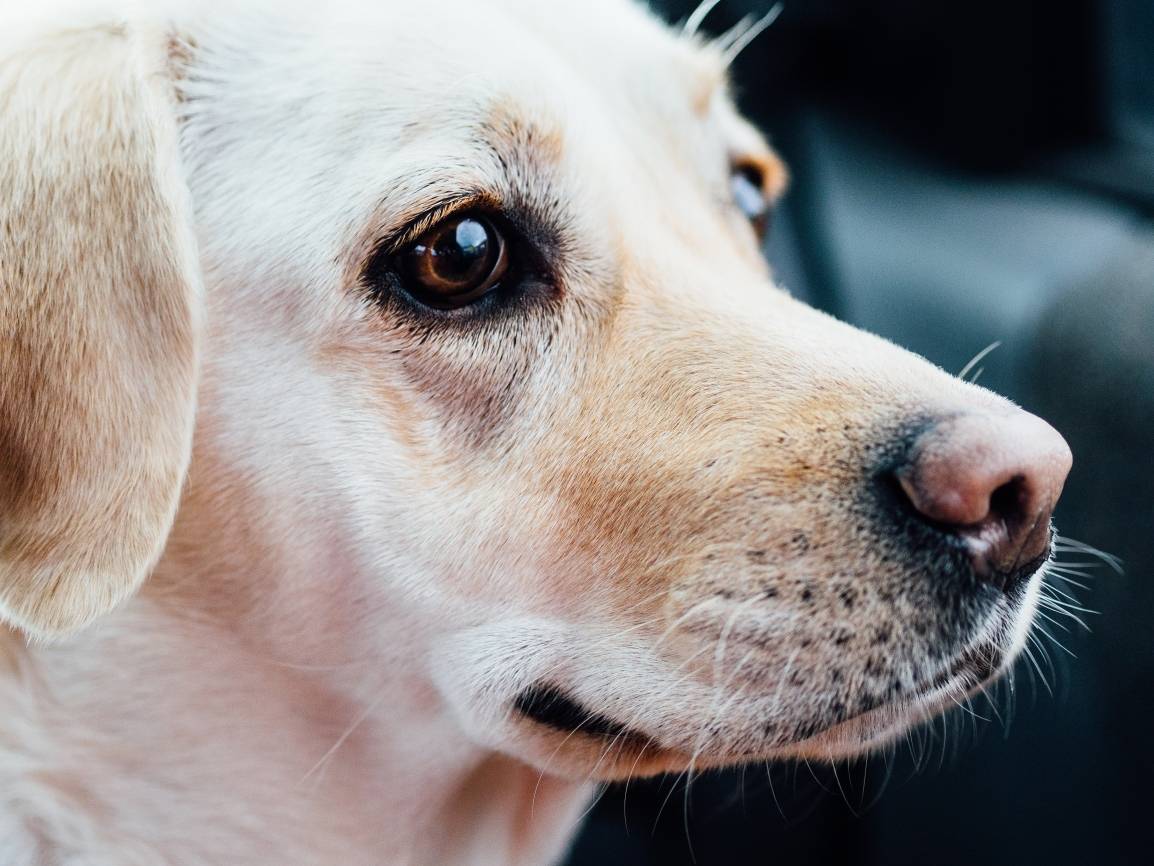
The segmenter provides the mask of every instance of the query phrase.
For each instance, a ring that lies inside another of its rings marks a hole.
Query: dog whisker
[[[1102,563],[1096,561],[1092,562],[1080,561],[1058,561],[1056,560],[1049,564],[1053,570],[1083,578],[1092,578],[1096,576],[1096,572],[1103,567]]]
[[[1055,541],[1055,549],[1064,552],[1074,552],[1092,556],[1097,559],[1120,575],[1124,573],[1123,562],[1119,557],[1067,536],[1057,535]]]
[[[711,555],[741,552],[747,546],[740,542],[714,542],[683,553],[666,557],[648,564],[646,568],[646,574],[661,574],[668,566],[691,560],[699,561],[707,559]]]
[[[945,761],[949,744],[949,730],[950,720],[947,713],[935,717],[932,724],[936,724],[940,722],[942,730],[938,758],[937,771],[941,772],[945,765]]]
[[[705,599],[694,604],[670,624],[654,644],[650,647],[650,651],[655,653],[662,645],[676,630],[683,623],[709,604],[713,600],[709,599]]]
[[[671,587],[666,587],[661,590],[650,595],[630,605],[622,610],[621,613],[629,613],[641,607],[647,606],[659,599],[671,593]]]
[[[683,673],[695,660],[708,651],[709,646],[705,645],[682,661],[672,672],[674,676],[681,674],[670,686],[670,691],[676,692],[680,687],[694,676],[694,672],[690,671]],[[641,727],[642,717],[644,713],[644,708],[638,708],[627,722],[625,726],[629,729]]]
[[[663,813],[678,785],[690,770],[688,768],[680,772],[675,776],[668,792],[662,802],[656,814],[652,828],[651,833],[655,834]]]
[[[892,778],[893,765],[896,747],[894,743],[890,743],[881,749],[879,755],[884,767],[884,773],[880,782],[876,787],[875,793],[869,802],[865,804],[863,811],[867,813],[875,807],[888,787]]]
[[[692,784],[696,777],[696,764],[715,719],[722,717],[727,709],[735,702],[742,698],[746,689],[744,685],[736,690],[723,705],[717,707],[717,699],[728,687],[733,678],[737,676],[742,666],[755,653],[751,648],[736,665],[723,684],[714,686],[714,702],[703,724],[691,755],[685,781],[683,800],[683,823],[686,840],[692,862],[696,862],[689,830],[689,806]]]
[[[316,672],[325,673],[343,671],[363,665],[379,663],[379,658],[367,655],[365,658],[357,660],[324,665],[296,663],[270,658],[265,660],[272,665],[302,672]]]
[[[578,734],[588,722],[599,714],[600,710],[592,709],[587,715],[554,749],[538,774],[531,800],[531,815],[534,808],[539,787],[550,765],[558,753],[574,735]],[[675,675],[679,673],[710,648],[703,646],[684,660],[671,674]],[[632,731],[640,725],[643,710],[639,708],[623,726],[628,731]],[[690,672],[671,683],[670,690],[675,691],[694,674]],[[643,756],[648,743],[638,751],[633,764],[634,769]],[[615,744],[619,739],[624,743],[623,737],[624,731],[614,737]],[[604,759],[604,754],[590,773],[590,777]],[[627,779],[633,775],[632,769]],[[629,789],[627,781],[626,794]]]
[[[1004,678],[1001,682],[1005,683],[1004,690],[1006,693],[1006,720],[1004,724],[1003,731],[1004,736],[1008,736],[1010,727],[1016,714],[1017,694],[1017,676],[1015,667],[1011,667]]]
[[[1095,616],[1100,615],[1099,611],[1051,597],[1042,599],[1048,608],[1058,614],[1069,616],[1085,626],[1085,624],[1077,614],[1078,613]]]
[[[847,809],[855,819],[860,819],[860,816],[851,803],[845,788],[842,783],[837,770],[838,764],[831,747],[829,754],[829,761],[834,779],[839,793]]]
[[[682,28],[682,35],[690,37],[695,36],[709,14],[713,11],[721,0],[701,0],[697,7],[693,10],[685,22]]]
[[[599,783],[596,787],[596,791],[588,804],[579,816],[576,823],[579,825],[583,823],[588,816],[593,810],[602,800],[609,787],[607,783]],[[605,757],[603,753],[597,763],[594,769],[586,779],[586,784],[590,781],[592,773]]]
[[[959,372],[956,377],[966,382],[969,375],[981,361],[1002,345],[1002,341],[994,341],[981,350],[968,361]],[[984,368],[980,368],[969,381],[975,384]]]
[[[1084,611],[1091,614],[1096,612],[1077,607],[1071,607],[1058,602],[1051,598],[1043,597],[1039,597],[1039,603],[1040,607],[1053,613],[1058,616],[1064,616],[1072,620],[1087,632],[1091,631],[1087,623],[1078,616],[1073,611],[1077,610]]]
[[[1067,647],[1055,636],[1039,624],[1039,631],[1057,647],[1073,659],[1077,658],[1076,654]],[[1067,632],[1070,630],[1044,614],[1040,614],[1043,618]]]
[[[1059,597],[1065,600],[1076,607],[1079,603],[1079,599],[1075,596],[1058,586],[1051,583],[1043,583],[1042,587],[1048,595],[1054,601],[1059,601]],[[1085,612],[1094,613],[1094,611],[1082,608]]]
[[[582,728],[598,715],[597,710],[591,710],[561,741],[552,752],[539,772],[531,798],[530,811],[531,816],[535,811],[535,805],[540,786],[552,761],[571,738],[580,732]],[[597,765],[590,771],[586,780],[590,780],[600,763],[600,759]]]
[[[762,33],[777,20],[784,10],[784,2],[779,2],[761,17],[747,24],[742,28],[742,24],[738,24],[738,31],[723,51],[723,61],[725,68],[731,66],[745,49]]]
[[[738,604],[729,617],[716,643],[713,664],[713,680],[716,687],[719,680],[719,669],[724,657],[729,635],[733,627],[736,623],[741,613],[751,605],[757,603],[760,599],[754,598]]]
[[[332,745],[299,781],[298,785],[302,784],[315,774],[322,773],[324,769],[344,744],[376,709],[388,695],[388,690],[382,690],[378,696],[367,704]]]
[[[1006,718],[998,707],[999,699],[998,693],[1000,686],[1000,681],[993,685],[994,694],[990,694],[984,683],[978,683],[977,688],[989,707],[990,711],[1001,726],[1004,732],[1008,730]]]
[[[1051,563],[1054,571],[1081,579],[1092,579],[1100,576],[1103,568],[1113,568],[1097,561],[1055,560]],[[1123,572],[1115,572],[1120,574]]]
[[[1055,619],[1040,608],[1037,612],[1037,616],[1055,626],[1068,634],[1071,630],[1066,625]],[[1068,652],[1071,652],[1064,647],[1059,644],[1060,647]],[[1043,630],[1043,633],[1048,633]],[[1072,651],[1070,654],[1073,655]]]
[[[746,32],[756,18],[747,15],[734,25],[722,33],[713,40],[713,46],[723,54],[735,43],[742,33]]]
[[[787,820],[786,816],[776,792],[772,777],[772,772],[768,759],[764,762],[766,773],[767,781],[773,802],[782,820]]]
[[[628,813],[628,797],[630,788],[630,784],[634,776],[638,764],[645,753],[646,745],[639,749],[629,772],[626,776],[624,786],[622,801],[622,810],[623,824],[627,835],[629,834]]]
[[[1031,670],[1035,672],[1049,695],[1053,698],[1053,691],[1050,683],[1044,672],[1038,658],[1038,654],[1054,674],[1053,665],[1045,648],[1034,632],[1039,629],[1035,628],[1029,636],[1027,646],[1023,648],[1023,653],[1031,665]]]
[[[1091,588],[1086,584],[1070,577],[1057,572],[1051,569],[1047,574],[1066,585],[1075,587],[1084,591],[1087,591]]]
[[[964,703],[956,695],[951,692],[949,695],[950,700],[964,713],[977,720],[987,723],[993,721],[986,717],[977,714],[970,703],[969,699],[966,699]]]

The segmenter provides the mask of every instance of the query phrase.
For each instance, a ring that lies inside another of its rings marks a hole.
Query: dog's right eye
[[[740,211],[750,222],[758,236],[763,239],[768,234],[772,213],[771,201],[765,190],[765,174],[760,168],[751,164],[740,164],[733,169],[730,183],[734,201]]]
[[[430,228],[396,256],[396,269],[405,290],[417,300],[431,307],[449,310],[467,306],[498,288],[508,269],[509,261],[505,237],[489,218],[479,213],[454,214]]]

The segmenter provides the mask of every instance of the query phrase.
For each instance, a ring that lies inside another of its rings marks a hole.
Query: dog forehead
[[[420,5],[398,0],[370,4],[362,0],[339,0],[344,10],[339,16],[328,13],[333,4],[325,4],[326,17],[344,37],[368,41],[375,55],[387,65],[397,60],[381,53],[382,39],[398,50],[410,46],[422,52],[419,73],[436,76],[439,67],[451,72],[463,62],[473,65],[482,74],[488,71],[513,72],[519,81],[550,76],[564,66],[566,77],[574,76],[596,86],[604,85],[616,92],[636,88],[649,97],[655,86],[695,85],[698,92],[722,85],[725,71],[719,54],[705,43],[682,37],[636,0],[584,0],[579,4],[560,0],[428,0]]]
[[[635,103],[640,99],[662,101],[663,94],[683,105],[688,95],[690,105],[703,113],[711,96],[725,88],[726,70],[719,54],[706,43],[681,36],[658,19],[648,8],[633,0],[588,0],[579,4],[548,0],[492,0],[523,29],[533,33],[549,51],[592,86],[620,95]]]
[[[679,123],[707,114],[714,94],[724,93],[725,71],[717,52],[677,35],[634,0],[589,0],[580,4],[549,0],[428,0],[420,5],[399,1],[335,0],[325,4],[250,0],[242,5],[217,5],[194,16],[193,42],[202,41],[211,52],[215,43],[225,43],[221,57],[264,77],[261,85],[274,88],[278,80],[302,97],[351,104],[386,121],[435,125],[451,132],[458,124],[479,121],[493,100],[529,116],[555,115],[580,116],[583,108],[607,109],[617,123]]]

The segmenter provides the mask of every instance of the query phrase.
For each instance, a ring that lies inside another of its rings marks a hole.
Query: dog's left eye
[[[420,302],[439,309],[457,309],[473,303],[498,287],[508,268],[507,244],[503,235],[491,219],[481,213],[466,213],[451,216],[430,228],[400,253],[397,260],[399,274],[406,290]]]
[[[754,165],[745,164],[736,166],[731,175],[730,185],[733,198],[738,208],[752,224],[759,237],[764,237],[768,232],[771,215],[771,205],[765,190],[765,179],[763,171]]]

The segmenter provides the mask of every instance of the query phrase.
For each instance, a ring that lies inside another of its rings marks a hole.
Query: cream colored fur
[[[0,72],[0,222],[5,226],[0,264],[0,506],[0,616],[40,636],[73,629],[108,611],[137,589],[159,556],[172,523],[189,457],[194,413],[197,343],[202,299],[185,185],[178,165],[173,87],[166,74],[168,60],[163,32],[137,36],[114,23],[67,32],[1,37]]]
[[[895,541],[866,532],[852,497],[875,450],[912,418],[965,411],[1012,413],[1010,404],[804,306],[774,286],[727,185],[734,160],[761,165],[774,195],[785,182],[777,158],[733,109],[718,48],[674,34],[624,0],[244,3],[122,7],[111,3],[0,18],[0,615],[12,628],[0,641],[0,865],[149,866],[156,864],[547,864],[561,857],[595,780],[793,755],[824,758],[870,749],[973,685],[954,665],[973,652],[1017,652],[1031,619],[1037,583],[1021,606],[1002,601],[949,640],[931,646],[937,607],[909,589],[918,571]],[[415,326],[399,308],[368,299],[362,267],[382,239],[460,194],[480,194],[549,224],[550,301],[492,321]],[[646,736],[647,744],[558,733],[513,711],[515,696],[543,680]]]

